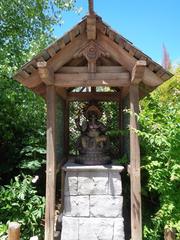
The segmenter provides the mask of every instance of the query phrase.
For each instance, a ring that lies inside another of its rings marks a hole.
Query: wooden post
[[[8,232],[8,240],[20,240],[20,224],[16,222],[11,222],[9,223]]]
[[[94,1],[92,0],[88,0],[89,6],[89,14],[92,15],[94,14]]]
[[[54,231],[55,211],[55,204],[56,182],[56,152],[55,135],[56,109],[56,96],[55,87],[52,85],[48,85],[50,86],[47,86],[47,135],[47,144],[46,175],[46,202],[45,223],[45,240],[54,240]]]
[[[134,85],[130,86],[130,108],[131,112],[130,119],[130,169],[131,191],[131,236],[132,240],[142,240],[142,227],[141,206],[141,192],[140,173],[140,153],[139,140],[137,134],[135,130],[138,128],[137,123],[137,118],[136,114],[138,114],[139,110],[138,106],[139,102],[139,92],[138,85]]]
[[[175,231],[169,229],[165,229],[164,234],[164,240],[175,240],[176,239],[175,232]]]
[[[132,240],[142,240],[142,226],[141,193],[141,188],[140,165],[140,149],[138,136],[136,131],[138,128],[137,118],[137,114],[139,114],[139,88],[138,84],[143,80],[146,65],[146,61],[137,61],[137,62],[133,69],[132,74],[131,83],[129,91],[130,97],[130,108],[131,112],[130,117],[130,171],[131,193],[131,236]]]

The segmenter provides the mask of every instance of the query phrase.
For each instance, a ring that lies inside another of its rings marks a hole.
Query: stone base
[[[63,216],[62,235],[61,240],[124,240],[124,227],[123,218],[85,218],[69,217]]]
[[[124,240],[124,227],[122,215],[122,207],[123,203],[121,178],[120,173],[123,169],[123,167],[110,165],[104,166],[84,166],[76,164],[68,164],[63,167],[65,172],[66,170],[64,200],[64,210],[62,222],[62,229],[61,240]]]

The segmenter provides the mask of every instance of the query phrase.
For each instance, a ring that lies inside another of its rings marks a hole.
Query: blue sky
[[[180,0],[152,0],[148,1],[142,0],[110,0],[112,1],[104,0],[94,0],[94,4],[95,12],[102,17],[103,20],[114,29],[133,43],[137,47],[156,61],[160,63],[162,62],[162,46],[164,43],[173,63],[176,62],[180,63]],[[64,24],[61,26],[56,26],[54,31],[56,36],[59,37],[69,30],[82,19],[82,17],[86,15],[88,10],[88,0],[77,0],[76,5],[83,8],[81,13],[79,15],[73,12],[63,13]]]

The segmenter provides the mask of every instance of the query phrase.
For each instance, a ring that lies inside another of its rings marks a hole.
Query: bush
[[[180,239],[180,203],[179,199],[180,193],[180,166],[179,162],[180,150],[180,111],[179,113],[180,105],[180,69],[177,69],[174,78],[162,85],[147,98],[141,102],[141,108],[142,108],[139,120],[140,121],[141,131],[139,132],[141,140],[142,170],[142,174],[144,213],[144,239],[151,240],[159,240],[164,239],[163,237],[164,229],[175,229],[176,231],[177,239]]]
[[[0,238],[6,234],[8,221],[15,221],[21,224],[21,235],[24,240],[28,239],[29,240],[31,236],[36,235],[42,236],[43,231],[42,220],[44,214],[45,198],[37,195],[37,193],[34,183],[37,180],[28,175],[20,175],[11,180],[10,185],[1,186],[0,189]]]

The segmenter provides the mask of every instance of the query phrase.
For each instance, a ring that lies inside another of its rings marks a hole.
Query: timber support
[[[45,218],[45,240],[54,240],[54,233],[55,213],[55,202],[56,180],[56,146],[55,142],[56,136],[55,138],[56,120],[56,96],[55,87],[53,86],[47,86],[47,97],[46,95],[47,103],[47,147],[46,168],[46,197]]]
[[[146,64],[146,62],[144,61],[138,61],[134,67],[132,73],[131,83],[129,91],[130,97],[130,152],[130,167],[129,171],[130,171],[131,193],[131,236],[132,240],[142,240],[142,229],[141,196],[141,188],[140,165],[140,149],[138,135],[136,130],[138,129],[137,116],[139,113],[139,88],[138,84],[143,80]]]

